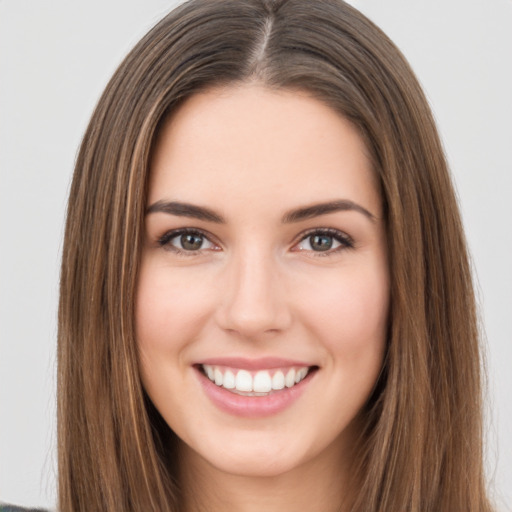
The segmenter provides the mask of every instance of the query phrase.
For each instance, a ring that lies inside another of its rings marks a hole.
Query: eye
[[[302,251],[309,251],[317,253],[324,253],[325,255],[348,248],[353,248],[354,246],[352,239],[344,233],[335,229],[324,229],[320,230],[316,230],[310,231],[301,239],[299,243],[294,246],[293,250]]]
[[[169,250],[179,253],[197,253],[204,250],[218,250],[218,246],[211,241],[205,234],[197,230],[185,230],[175,230],[165,233],[158,241],[159,245]]]

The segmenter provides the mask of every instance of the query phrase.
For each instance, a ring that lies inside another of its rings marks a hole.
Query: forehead
[[[351,123],[323,103],[302,92],[269,89],[258,85],[243,85],[212,90],[191,96],[163,125],[156,142],[152,160],[148,203],[164,199],[175,199],[213,204],[224,202],[223,210],[240,203],[265,201],[283,209],[292,208],[298,204],[343,198],[359,202],[378,211],[380,201],[370,163],[363,140]]]

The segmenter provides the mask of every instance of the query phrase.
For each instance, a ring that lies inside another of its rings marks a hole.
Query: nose
[[[283,286],[283,280],[277,264],[270,256],[247,251],[231,261],[225,275],[225,281],[222,285],[220,302],[217,312],[218,323],[222,329],[239,335],[245,338],[253,339],[286,330],[289,326],[291,321],[291,314],[286,290]]]

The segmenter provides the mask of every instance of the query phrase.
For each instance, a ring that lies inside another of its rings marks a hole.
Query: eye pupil
[[[333,237],[326,235],[312,235],[310,238],[310,242],[311,248],[315,251],[326,251],[332,248],[333,242]]]
[[[181,235],[181,240],[180,238],[181,245],[183,249],[192,251],[197,250],[201,248],[203,242],[203,238],[201,235],[188,233]]]

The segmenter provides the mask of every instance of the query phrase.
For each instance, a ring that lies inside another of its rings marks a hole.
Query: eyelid
[[[164,249],[180,255],[191,256],[196,256],[205,252],[206,251],[217,251],[220,246],[215,237],[211,234],[199,228],[184,227],[186,228],[178,228],[169,230],[157,239],[157,244]],[[172,239],[185,234],[195,234],[203,237],[217,247],[214,249],[200,249],[196,251],[188,251],[174,246],[169,243]]]
[[[167,231],[157,239],[157,244],[164,249],[181,255],[190,256],[196,256],[208,251],[214,251],[221,250],[221,245],[213,235],[200,228],[185,227],[173,229]],[[335,228],[311,228],[299,234],[292,246],[291,250],[295,252],[303,252],[312,254],[314,257],[321,256],[328,256],[343,250],[354,248],[354,241],[347,233]],[[172,239],[184,234],[197,234],[205,238],[217,248],[200,249],[196,251],[188,251],[169,244]],[[312,235],[326,235],[335,239],[341,246],[324,251],[318,251],[299,249],[295,248],[302,242]]]
[[[292,251],[303,252],[311,253],[314,257],[321,256],[327,256],[348,249],[354,249],[354,240],[347,233],[335,228],[311,228],[301,233],[297,238],[292,247]],[[319,251],[296,249],[297,245],[313,235],[326,235],[332,237],[341,244],[340,246],[334,249],[330,249],[325,251]]]

